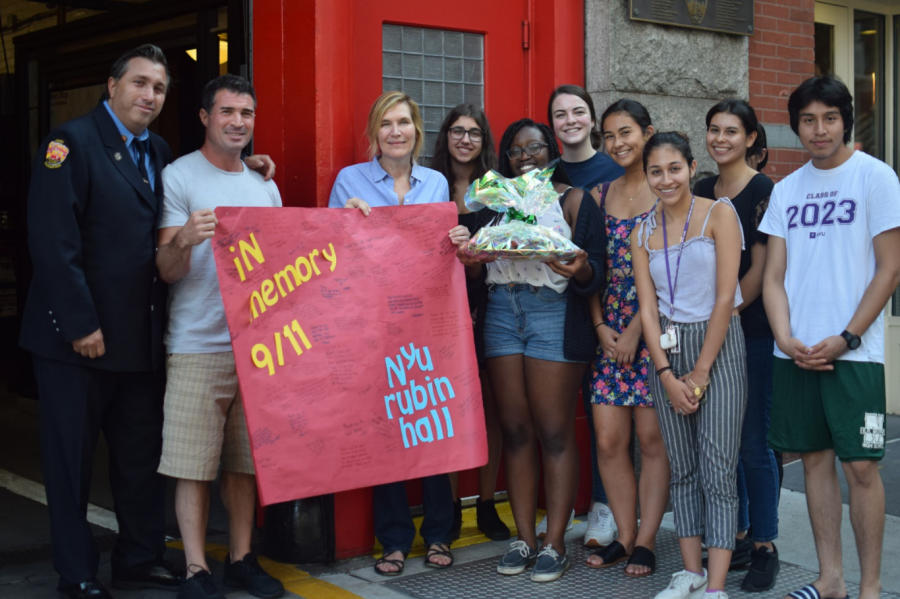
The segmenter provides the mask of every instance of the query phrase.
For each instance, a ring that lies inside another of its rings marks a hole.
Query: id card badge
[[[660,344],[662,348],[670,353],[680,353],[679,338],[679,330],[673,325],[671,324],[666,327],[666,332],[661,335],[660,340]]]

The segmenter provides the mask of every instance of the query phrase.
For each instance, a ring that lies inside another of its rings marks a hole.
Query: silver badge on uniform
[[[120,161],[121,161],[122,157],[122,156],[119,152],[115,152],[114,155],[115,160]]]

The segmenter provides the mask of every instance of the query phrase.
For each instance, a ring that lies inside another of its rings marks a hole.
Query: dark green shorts
[[[799,368],[793,361],[775,357],[773,372],[773,400],[769,433],[769,444],[774,450],[786,453],[805,453],[833,449],[840,461],[881,460],[884,455],[886,396],[883,364],[837,360],[833,371],[812,371]]]

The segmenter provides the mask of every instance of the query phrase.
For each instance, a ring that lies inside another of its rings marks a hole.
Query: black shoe
[[[751,561],[751,553],[754,548],[753,543],[748,536],[744,538],[735,540],[735,547],[732,553],[729,571],[742,569],[748,566]],[[708,557],[703,557],[702,564],[704,568],[708,568]]]
[[[78,585],[59,587],[58,591],[60,599],[112,599],[111,595],[97,579],[92,579]]]
[[[231,563],[230,556],[226,557],[223,581],[226,585],[237,588],[245,589],[252,595],[265,599],[275,599],[281,597],[285,591],[281,582],[268,574],[257,562],[255,555],[249,553],[241,561]]]
[[[225,599],[224,595],[220,593],[216,586],[210,573],[206,570],[201,569],[189,578],[185,578],[181,583],[178,592],[177,599]]]
[[[153,589],[174,592],[178,591],[181,583],[181,576],[171,563],[165,560],[159,559],[138,566],[127,571],[113,574],[112,586],[119,589],[133,590],[142,589]]]
[[[497,541],[502,540],[506,540],[510,538],[510,530],[497,514],[494,498],[484,501],[477,500],[476,509],[477,526],[489,539]]]
[[[762,592],[767,591],[774,587],[778,573],[780,569],[780,563],[777,550],[773,543],[773,551],[769,551],[765,546],[753,550],[751,554],[751,559],[750,568],[741,585],[742,589],[748,592]]]
[[[450,532],[450,540],[455,541],[459,539],[461,534],[462,518],[462,503],[460,499],[457,499],[454,503],[453,523]]]

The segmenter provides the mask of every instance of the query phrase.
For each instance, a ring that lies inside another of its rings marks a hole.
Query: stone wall
[[[719,100],[735,97],[749,99],[748,66],[748,37],[728,35],[629,20],[629,0],[585,0],[586,47],[586,87],[591,94],[599,114],[612,102],[625,97],[634,99],[647,106],[657,130],[679,130],[689,134],[693,151],[699,165],[698,176],[706,176],[715,172],[715,166],[705,149],[705,113]]]

